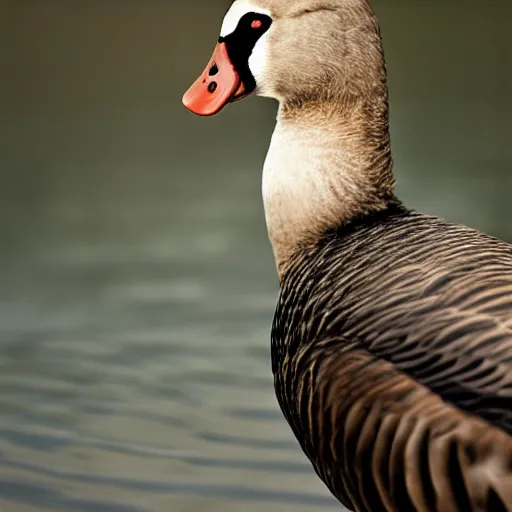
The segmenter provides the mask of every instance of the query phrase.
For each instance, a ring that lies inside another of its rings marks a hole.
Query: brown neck
[[[279,274],[283,275],[288,259],[300,248],[314,243],[326,229],[344,224],[354,217],[384,209],[393,195],[393,180],[388,119],[387,90],[379,87],[370,100],[308,102],[282,103],[263,172],[263,194],[267,226],[274,253]]]

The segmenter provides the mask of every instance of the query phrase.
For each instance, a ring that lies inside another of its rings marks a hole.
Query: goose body
[[[194,112],[206,116],[253,92],[279,100],[277,123],[263,171],[263,194],[267,224],[280,281],[280,294],[271,332],[272,362],[277,399],[285,417],[320,478],[345,507],[358,512],[512,512],[512,245],[469,228],[411,211],[395,197],[388,123],[387,83],[379,27],[367,0],[237,0],[226,15],[214,55],[205,71],[185,95],[184,104]]]
[[[365,218],[326,234],[316,247],[297,253],[283,279],[272,331],[272,359],[277,397],[285,416],[316,471],[336,497],[353,511],[512,511],[512,249],[509,245],[469,229],[393,206],[371,219]]]

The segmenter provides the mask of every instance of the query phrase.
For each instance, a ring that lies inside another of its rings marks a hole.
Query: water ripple
[[[94,512],[146,512],[148,509],[112,502],[93,500],[83,500],[71,497],[59,490],[32,483],[9,480],[0,480],[0,496],[7,500],[34,506],[54,512],[59,511]]]
[[[203,432],[205,433],[197,433],[196,436],[200,439],[210,442],[224,444],[262,449],[297,452],[298,443],[294,441],[277,440],[269,439],[261,439],[237,436],[226,435],[215,433]]]
[[[138,445],[134,443],[125,443],[114,440],[101,439],[76,435],[69,433],[62,433],[58,436],[54,434],[31,433],[10,429],[0,429],[0,438],[7,441],[11,444],[38,451],[52,451],[71,446],[92,448],[101,450],[105,452],[115,452],[133,456],[169,459],[185,463],[194,466],[237,469],[248,469],[254,471],[267,471],[283,472],[290,474],[308,474],[312,472],[310,465],[305,462],[292,462],[277,460],[258,460],[231,458],[223,457],[224,458],[207,457],[199,454],[189,453],[174,448],[159,446]]]
[[[0,459],[0,467],[22,470],[42,476],[58,478],[59,480],[84,484],[106,486],[132,491],[165,494],[171,495],[176,494],[186,494],[205,497],[266,503],[281,503],[302,505],[340,508],[339,503],[331,498],[304,492],[298,492],[267,490],[244,486],[212,485],[197,483],[191,484],[183,483],[148,481],[83,474],[83,473],[57,471],[49,468],[28,463],[24,463],[6,459]],[[110,510],[124,512],[126,509],[99,509],[103,510]],[[74,509],[88,511],[97,509]],[[0,487],[0,495],[2,495],[2,487]]]

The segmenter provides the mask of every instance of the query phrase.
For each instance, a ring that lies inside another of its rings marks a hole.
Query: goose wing
[[[439,272],[418,282],[418,274],[422,270],[404,268],[399,275],[392,271],[381,284],[383,292],[375,294],[376,300],[370,308],[361,307],[356,315],[358,327],[350,332],[356,335],[371,354],[394,365],[397,369],[438,395],[445,401],[500,428],[512,436],[512,284],[498,275],[487,276],[482,270],[478,279],[469,279],[449,271]],[[401,279],[401,285],[391,285],[395,278]],[[365,326],[359,322],[366,314]]]
[[[317,472],[338,499],[352,510],[370,512],[398,512],[407,511],[430,512],[464,512],[475,511],[504,512],[512,510],[512,438],[500,428],[446,401],[430,387],[424,385],[394,364],[340,338],[332,338],[320,341],[321,355],[312,351],[303,361],[308,367],[294,393],[296,406],[286,416]],[[352,346],[347,352],[340,347]]]

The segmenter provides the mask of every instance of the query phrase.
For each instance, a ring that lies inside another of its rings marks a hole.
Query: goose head
[[[206,116],[215,114],[228,104],[254,93],[276,99],[283,105],[345,101],[370,94],[384,76],[381,44],[378,25],[367,0],[235,0],[225,17],[218,42],[212,57],[204,71],[183,97],[183,103],[191,112]]]
[[[384,209],[394,196],[392,166],[388,120],[387,82],[379,27],[368,0],[236,0],[226,14],[215,51],[205,70],[185,94],[183,100],[185,106],[194,113],[205,116],[216,114],[224,107],[253,93],[278,100],[280,104],[277,121],[263,169],[262,190],[267,227],[279,274],[283,275],[293,253],[316,242],[322,234],[359,216]]]

